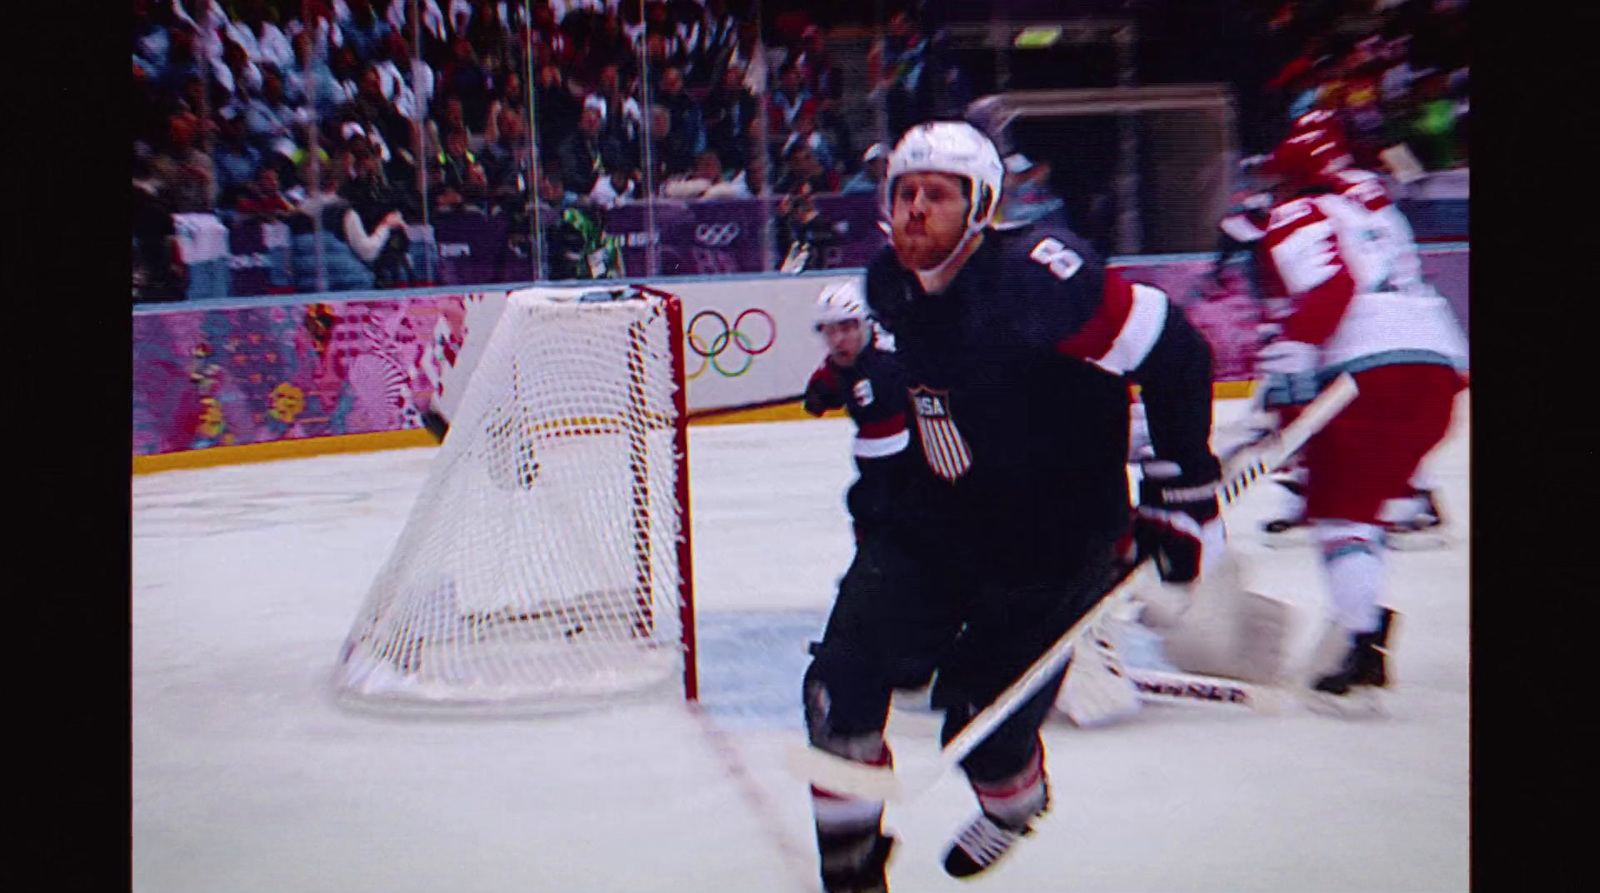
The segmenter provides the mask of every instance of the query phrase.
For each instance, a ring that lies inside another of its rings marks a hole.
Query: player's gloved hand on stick
[[[1158,461],[1144,464],[1140,490],[1140,504],[1135,515],[1134,534],[1141,555],[1152,555],[1163,582],[1190,583],[1222,553],[1226,539],[1217,493],[1220,480],[1214,461],[1204,473],[1186,474],[1175,462]]]

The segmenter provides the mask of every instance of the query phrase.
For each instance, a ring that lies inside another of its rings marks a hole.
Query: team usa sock
[[[823,886],[825,893],[887,893],[886,865],[895,842],[894,838],[881,832],[884,801],[845,796],[812,785],[811,792]],[[876,766],[891,765],[890,753],[886,744],[877,758],[863,761]]]

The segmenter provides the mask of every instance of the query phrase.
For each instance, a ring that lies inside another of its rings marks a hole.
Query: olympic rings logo
[[[695,232],[695,240],[700,243],[709,247],[727,247],[738,237],[741,231],[739,224],[734,222],[719,224],[704,223],[697,226]]]
[[[725,377],[739,377],[749,371],[756,356],[766,352],[775,344],[776,326],[772,317],[761,308],[750,308],[739,314],[731,325],[721,313],[715,310],[703,310],[693,316],[685,332],[688,348],[703,359],[701,367],[686,376],[694,380],[710,368]],[[743,356],[743,363],[735,369],[726,369],[721,359],[731,348]]]

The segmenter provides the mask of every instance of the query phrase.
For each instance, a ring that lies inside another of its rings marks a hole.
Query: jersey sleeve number
[[[1053,274],[1063,281],[1071,278],[1083,265],[1083,259],[1075,252],[1053,237],[1047,237],[1037,244],[1030,254],[1030,258],[1048,267]]]

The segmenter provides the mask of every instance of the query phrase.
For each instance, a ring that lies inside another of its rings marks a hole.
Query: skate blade
[[[1444,532],[1431,529],[1403,533],[1387,532],[1385,536],[1385,546],[1392,551],[1408,552],[1417,551],[1434,551],[1446,549],[1453,545],[1453,539]]]
[[[1261,531],[1260,535],[1262,543],[1269,548],[1276,549],[1291,549],[1310,548],[1314,543],[1309,525],[1302,525],[1276,533]]]
[[[1350,720],[1378,720],[1387,718],[1389,714],[1379,689],[1369,686],[1360,686],[1343,695],[1337,695],[1308,688],[1300,691],[1300,699],[1306,708],[1315,714]]]

